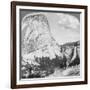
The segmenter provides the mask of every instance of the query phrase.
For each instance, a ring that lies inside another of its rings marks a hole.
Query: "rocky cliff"
[[[36,57],[49,57],[50,59],[55,58],[55,55],[61,56],[60,49],[59,45],[58,45],[52,36],[50,30],[49,24],[47,19],[46,16],[40,13],[38,14],[32,14],[25,16],[23,20],[22,21],[22,56],[25,58],[34,59]]]

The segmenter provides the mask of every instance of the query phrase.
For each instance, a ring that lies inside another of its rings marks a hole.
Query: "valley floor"
[[[72,76],[80,76],[80,65],[76,65],[76,66],[69,67],[65,69],[62,69],[56,68],[53,74],[51,74],[45,78],[54,77],[59,77]]]

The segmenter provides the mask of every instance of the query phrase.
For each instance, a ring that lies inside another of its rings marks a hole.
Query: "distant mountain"
[[[65,46],[79,46],[80,45],[80,41],[77,41],[73,42],[69,42],[62,45],[60,45],[64,47]]]

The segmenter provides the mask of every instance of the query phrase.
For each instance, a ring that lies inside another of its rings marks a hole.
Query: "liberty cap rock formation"
[[[60,49],[59,45],[58,45],[52,36],[52,33],[51,35],[49,24],[47,18],[44,14],[40,13],[36,13],[34,14],[29,14],[24,17],[22,21],[22,53],[25,58],[34,59],[36,57],[49,57],[50,59],[55,58],[55,55],[61,56]]]

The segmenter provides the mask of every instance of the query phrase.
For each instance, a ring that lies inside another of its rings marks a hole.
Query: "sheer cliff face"
[[[49,26],[48,21],[45,15],[38,13],[40,14],[30,14],[24,17],[22,21],[22,37],[21,35],[22,39],[22,53],[25,58],[34,59],[34,57],[50,57],[50,59],[55,58],[56,55],[60,56],[61,52],[60,54],[60,48],[57,44],[55,40],[53,38],[51,34]]]
[[[28,15],[23,19],[22,24],[22,46],[23,48],[22,49],[23,53],[29,53],[41,48],[42,48],[46,45],[50,44],[52,41],[52,39],[50,33],[48,21],[46,17],[42,14],[30,14],[32,15]]]

